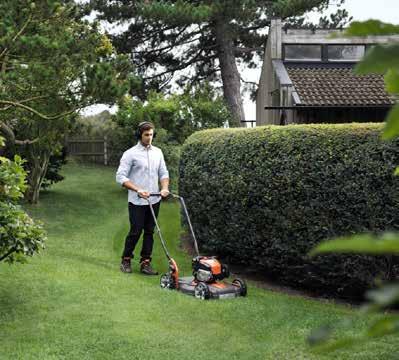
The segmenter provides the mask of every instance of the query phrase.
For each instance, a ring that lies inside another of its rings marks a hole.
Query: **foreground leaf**
[[[325,325],[318,328],[312,331],[310,335],[308,336],[307,340],[309,344],[309,345],[314,346],[319,345],[323,343],[326,343],[329,339],[330,341],[333,332],[333,328],[329,326]]]
[[[396,104],[390,111],[388,115],[386,120],[386,124],[384,129],[383,136],[382,134],[383,139],[390,139],[398,135],[399,135],[399,104]]]
[[[321,342],[315,345],[311,345],[313,346],[313,351],[316,353],[326,353],[345,348],[358,344],[365,341],[365,338],[346,337],[348,338],[344,338],[337,340],[331,340],[323,342]]]
[[[308,255],[312,256],[323,253],[355,253],[372,254],[376,255],[381,254],[399,254],[399,234],[395,233],[385,233],[380,237],[369,234],[356,235],[351,237],[343,237],[323,242],[314,248]]]
[[[393,69],[389,69],[384,78],[386,85],[386,89],[389,93],[398,94],[399,94],[399,59],[398,61],[397,68]]]
[[[380,337],[386,335],[388,335],[399,332],[399,319],[392,316],[388,316],[390,317],[385,317],[376,321],[368,330],[367,335],[369,337]]]
[[[345,32],[345,35],[350,36],[355,36],[386,35],[399,34],[399,25],[395,25],[387,23],[382,22],[378,20],[369,19],[371,20],[361,22],[357,21],[353,21]]]
[[[375,304],[383,307],[395,304],[395,303],[399,302],[399,284],[389,284],[377,289],[371,290],[366,293],[366,297]]]
[[[389,45],[375,45],[371,50],[367,52],[364,58],[355,68],[355,72],[359,74],[376,73],[385,74],[389,68],[397,68],[399,64],[399,44],[391,44]]]

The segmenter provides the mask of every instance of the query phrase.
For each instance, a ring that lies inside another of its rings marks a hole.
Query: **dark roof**
[[[292,65],[286,63],[285,65],[290,78],[297,92],[302,105],[309,106],[390,106],[394,104],[395,100],[393,96],[388,94],[385,90],[383,75],[377,74],[358,75],[354,73],[353,66],[343,66],[340,63],[335,66],[328,64],[324,66],[316,65],[318,66],[292,64]]]

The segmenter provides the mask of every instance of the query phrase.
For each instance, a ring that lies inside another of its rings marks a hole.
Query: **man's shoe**
[[[158,275],[158,272],[153,269],[151,265],[150,260],[145,260],[143,261],[142,261],[140,266],[141,272],[142,273],[148,275]]]
[[[120,265],[120,270],[124,273],[132,273],[131,263],[131,259],[129,258],[124,258],[126,259],[122,259],[122,261]]]

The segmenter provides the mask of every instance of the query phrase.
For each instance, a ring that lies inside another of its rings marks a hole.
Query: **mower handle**
[[[187,210],[184,199],[180,196],[176,194],[170,193],[169,192],[169,196],[179,199],[185,214],[193,240],[194,244],[194,247],[197,254],[199,257],[199,252],[197,240],[191,223],[190,217]],[[150,198],[152,196],[161,196],[160,192],[149,193]],[[152,207],[151,203],[148,198],[147,200],[148,202],[152,212]],[[155,220],[156,222],[155,215],[155,214],[153,214]]]

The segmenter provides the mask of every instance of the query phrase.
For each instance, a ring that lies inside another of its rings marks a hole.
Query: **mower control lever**
[[[168,196],[169,197],[177,198],[178,199],[183,199],[178,195],[174,194],[170,192]],[[155,193],[151,193],[149,194],[150,198],[152,196],[156,197],[154,196],[158,196],[157,197],[161,196],[161,193],[159,192],[153,192]]]
[[[161,195],[161,193],[160,192],[156,192],[154,193],[150,193],[149,196],[152,197],[160,197]],[[179,197],[171,193],[169,193],[170,194],[166,197],[174,196],[172,197]]]

